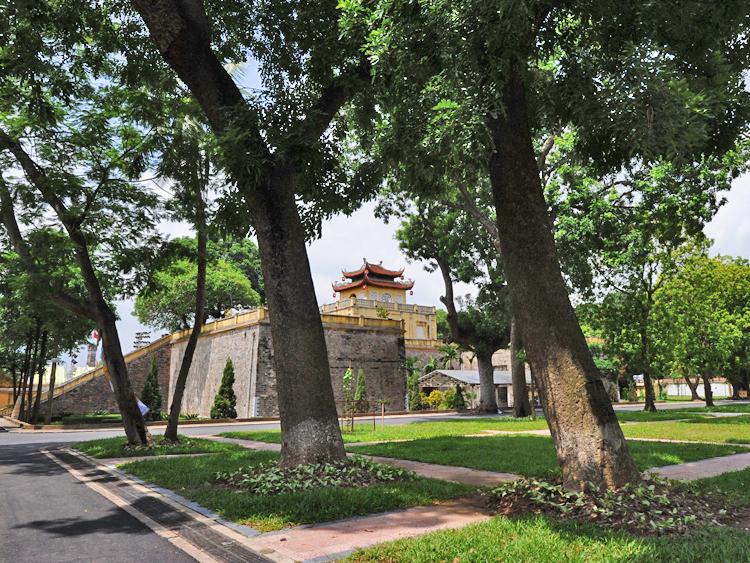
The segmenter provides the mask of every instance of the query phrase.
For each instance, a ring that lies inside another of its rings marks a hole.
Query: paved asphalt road
[[[174,562],[193,561],[188,556],[154,533],[134,518],[84,485],[40,452],[40,448],[95,438],[122,435],[122,430],[52,431],[48,432],[14,430],[0,433],[0,563],[52,562]],[[216,434],[230,430],[278,428],[278,423],[253,423],[247,424],[184,426],[181,431],[185,434]],[[429,420],[446,420],[457,415],[386,417],[386,424],[399,424]],[[621,405],[617,409],[636,410],[643,408],[637,405]],[[678,408],[686,404],[668,404],[658,408]],[[155,433],[163,433],[163,427],[151,429]]]

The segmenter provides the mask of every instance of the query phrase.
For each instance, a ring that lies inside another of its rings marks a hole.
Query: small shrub
[[[444,391],[443,392],[442,400],[441,401],[437,408],[440,410],[448,410],[454,408],[453,406],[455,399],[455,388],[451,388]]]
[[[235,378],[233,365],[231,358],[227,358],[220,386],[211,409],[210,414],[212,419],[232,419],[237,418],[236,409],[236,397],[233,388]]]
[[[275,495],[325,487],[347,488],[362,487],[383,483],[411,480],[417,478],[414,473],[400,468],[377,463],[360,456],[352,456],[343,460],[327,463],[304,464],[289,468],[281,468],[275,461],[247,467],[228,473],[218,473],[216,476],[219,481],[242,489],[254,494],[265,495]]]
[[[424,409],[424,403],[422,400],[423,395],[420,391],[419,386],[419,371],[415,369],[410,372],[410,373],[407,379],[408,395],[408,409],[414,411]]]
[[[444,400],[444,393],[439,390],[434,390],[424,399],[429,409],[438,409]]]
[[[355,408],[357,412],[367,412],[369,409],[369,404],[366,385],[364,369],[360,368],[357,374],[356,385],[354,393],[354,398]]]
[[[671,483],[665,480],[651,478],[644,482],[625,486],[617,490],[604,490],[591,485],[581,492],[567,491],[558,483],[529,479],[522,479],[501,485],[490,492],[490,502],[498,512],[507,515],[535,513],[546,514],[582,522],[596,523],[611,528],[624,530],[641,535],[658,535],[672,533],[687,533],[697,525],[719,524],[728,517],[723,500],[717,497],[697,494],[684,485]]]
[[[141,397],[141,401],[150,409],[145,418],[153,421],[161,419],[161,415],[162,399],[159,386],[158,377],[158,365],[155,356],[152,356],[150,368],[145,381]]]
[[[454,392],[452,408],[456,410],[466,410],[466,399],[465,401],[463,390],[460,384],[456,384]]]

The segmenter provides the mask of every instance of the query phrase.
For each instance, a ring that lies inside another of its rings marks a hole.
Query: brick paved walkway
[[[355,550],[388,541],[415,536],[439,530],[461,527],[490,518],[477,502],[469,500],[459,500],[438,505],[417,507],[395,512],[349,519],[344,521],[313,525],[263,535],[252,540],[253,546],[260,550],[264,548],[299,561],[327,561],[341,558]]]

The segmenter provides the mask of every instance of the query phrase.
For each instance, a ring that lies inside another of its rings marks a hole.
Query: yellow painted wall
[[[437,327],[436,316],[434,307],[430,307],[408,304],[391,303],[364,299],[355,291],[343,293],[342,297],[338,302],[320,307],[322,312],[340,315],[361,316],[368,318],[378,318],[378,306],[387,310],[389,319],[403,321],[406,339],[431,340],[437,339]],[[349,299],[352,293],[357,294],[357,299]],[[380,287],[378,291],[384,291]]]
[[[12,388],[8,389],[4,388],[0,388],[0,408],[7,406],[12,404]]]

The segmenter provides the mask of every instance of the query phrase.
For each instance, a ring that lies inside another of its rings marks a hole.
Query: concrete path
[[[467,468],[435,464],[399,459],[363,455],[377,462],[403,468],[412,471],[418,475],[423,477],[448,481],[480,487],[493,486],[501,483],[518,479],[518,475],[507,473],[493,472]],[[280,451],[280,444],[212,436],[200,436],[203,438],[226,443],[238,444],[249,449],[267,451]]]
[[[647,472],[671,479],[689,481],[712,477],[725,473],[742,470],[750,467],[750,452],[733,455],[711,458],[683,464],[660,467],[649,469]]]
[[[466,499],[436,505],[417,507],[395,512],[356,518],[342,521],[296,528],[264,535],[251,540],[251,544],[256,550],[268,549],[298,561],[329,561],[343,557],[355,550],[388,541],[411,537],[439,530],[461,527],[490,518],[477,502]]]

